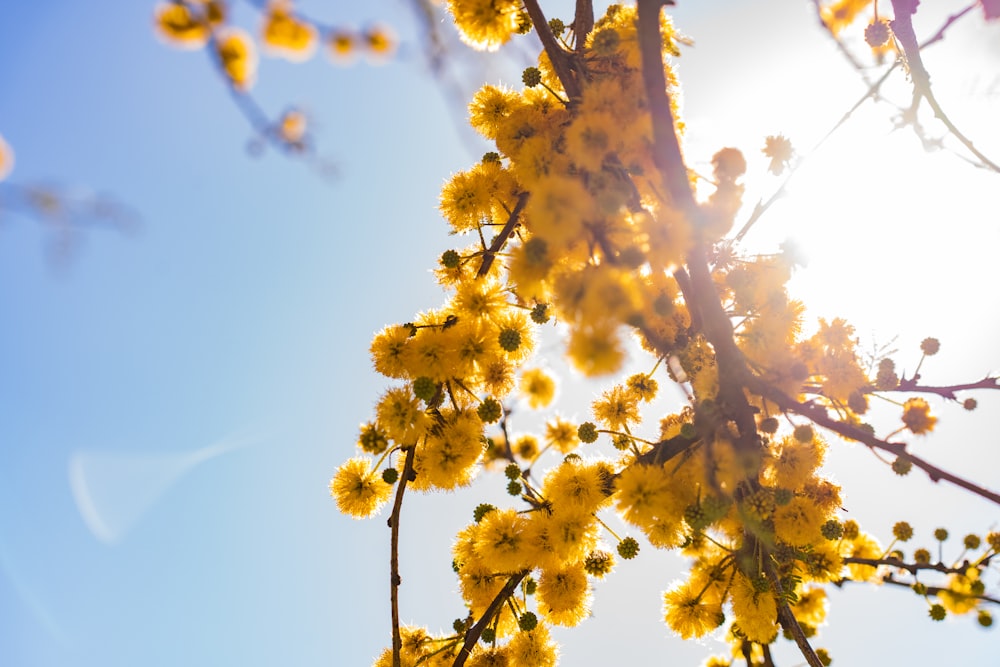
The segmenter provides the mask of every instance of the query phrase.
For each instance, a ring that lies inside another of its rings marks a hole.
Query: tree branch
[[[511,576],[506,585],[501,589],[485,611],[479,621],[467,631],[463,645],[453,663],[453,667],[463,667],[467,659],[486,628],[503,603],[511,596],[516,588],[530,571],[526,570]]]
[[[506,242],[513,233],[515,227],[519,221],[520,215],[524,208],[529,196],[529,192],[522,192],[519,196],[518,200],[507,221],[501,231],[493,240],[489,248],[483,253],[483,261],[477,273],[477,278],[481,278],[489,272],[496,255],[503,247]]]
[[[524,4],[545,51],[551,62],[554,70],[561,82],[570,102],[578,101],[581,96],[582,91],[579,83],[573,75],[568,51],[564,50],[554,36],[540,7],[537,0],[524,0]]]
[[[825,667],[809,643],[802,629],[790,608],[787,600],[784,595],[781,583],[769,554],[765,554],[764,558],[761,559],[764,571],[772,587],[778,606],[778,620],[782,627],[791,635],[803,656],[811,667]]]
[[[806,417],[816,424],[834,432],[846,438],[860,442],[873,449],[879,449],[904,458],[927,473],[929,478],[935,482],[942,480],[947,481],[995,503],[1000,505],[1000,494],[980,486],[934,465],[908,452],[905,443],[895,443],[882,440],[856,426],[833,419],[823,406],[813,403],[803,403],[791,398],[757,378],[751,378],[750,390],[771,401],[784,410]]]
[[[398,606],[398,589],[401,583],[398,558],[399,534],[399,522],[403,497],[407,483],[414,474],[413,462],[415,453],[415,445],[407,449],[402,473],[398,482],[392,513],[388,521],[391,533],[390,577],[391,593],[392,645],[392,661],[393,667],[400,667],[400,653],[402,645]]]
[[[959,141],[987,167],[1000,173],[1000,166],[993,162],[977,149],[974,145],[954,124],[943,110],[932,91],[929,74],[922,61],[920,50],[912,23],[912,16],[916,11],[918,0],[892,0],[895,18],[890,23],[892,30],[903,50],[914,87],[914,109],[921,98],[926,99],[936,116]]]

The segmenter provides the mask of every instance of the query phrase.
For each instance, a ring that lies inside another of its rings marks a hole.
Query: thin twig
[[[784,595],[781,583],[769,554],[765,554],[762,563],[765,574],[771,584],[778,607],[778,620],[781,625],[792,637],[803,656],[811,667],[825,667],[809,643],[800,625],[794,615]]]
[[[524,0],[524,4],[537,34],[552,64],[554,70],[571,102],[577,101],[581,96],[581,88],[579,83],[572,73],[569,54],[559,43],[552,32],[537,0]]]
[[[929,386],[917,384],[917,378],[901,379],[897,387],[887,390],[880,389],[876,391],[891,391],[925,393],[931,393],[949,400],[959,400],[955,392],[982,389],[1000,389],[1000,378],[994,377],[987,377],[976,382],[946,386]]]
[[[1000,167],[977,149],[969,138],[960,131],[946,114],[932,91],[929,74],[923,63],[912,22],[912,16],[916,11],[918,3],[914,0],[892,0],[895,17],[890,23],[893,32],[904,52],[908,69],[914,86],[914,108],[921,98],[926,99],[936,116],[961,143],[981,161],[982,165],[1000,173]]]
[[[969,567],[974,567],[967,560],[956,566],[948,566],[943,563],[907,563],[897,558],[883,558],[875,559],[856,557],[844,557],[842,561],[846,564],[852,563],[876,567],[884,565],[893,568],[905,570],[914,575],[919,571],[924,570],[934,571],[946,574],[964,574]],[[989,556],[976,565],[988,565],[993,556]]]
[[[481,278],[489,272],[496,255],[502,248],[508,239],[513,233],[515,227],[519,221],[520,215],[526,204],[530,193],[525,191],[520,194],[518,200],[507,221],[501,231],[493,240],[490,247],[483,253],[483,261],[477,273],[477,278]]]
[[[413,463],[415,452],[415,445],[407,449],[402,473],[399,478],[391,516],[388,521],[391,533],[390,577],[391,593],[392,641],[393,667],[400,667],[400,655],[402,643],[399,618],[398,601],[398,589],[401,583],[398,554],[399,540],[399,522],[403,496],[407,484],[414,473]]]
[[[943,480],[947,481],[995,503],[1000,505],[1000,494],[985,488],[936,466],[908,452],[905,443],[895,443],[882,440],[854,425],[838,421],[831,417],[825,407],[811,402],[803,403],[789,397],[779,390],[754,377],[749,388],[754,392],[773,402],[785,411],[792,412],[806,417],[818,425],[834,432],[846,438],[860,442],[871,448],[883,450],[903,458],[926,472],[929,478],[935,482]]]
[[[506,585],[500,590],[487,608],[478,622],[467,631],[463,645],[453,663],[453,667],[463,667],[465,663],[482,634],[504,602],[511,596],[516,588],[530,571],[526,570],[511,576]]]

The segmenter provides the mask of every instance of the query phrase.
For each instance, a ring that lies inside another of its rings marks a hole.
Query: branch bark
[[[391,598],[392,638],[393,667],[400,667],[400,654],[402,645],[398,606],[398,589],[401,583],[398,554],[399,538],[399,521],[404,493],[407,484],[414,472],[413,463],[415,452],[415,445],[407,449],[403,471],[398,482],[392,513],[388,521],[391,532],[390,576]]]

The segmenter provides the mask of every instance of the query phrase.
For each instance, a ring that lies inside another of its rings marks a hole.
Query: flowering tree
[[[811,645],[827,611],[827,587],[849,581],[889,583],[912,588],[926,603],[931,620],[972,613],[984,627],[992,624],[989,567],[1000,551],[1000,533],[965,535],[958,556],[925,546],[906,551],[915,530],[901,521],[882,542],[842,514],[842,490],[822,467],[827,449],[846,439],[867,446],[899,475],[918,473],[1000,504],[999,494],[913,453],[907,440],[932,432],[937,421],[928,398],[977,407],[971,392],[1000,388],[996,377],[950,386],[925,384],[919,369],[901,377],[886,347],[864,357],[853,326],[842,319],[806,322],[804,305],[785,289],[798,260],[792,247],[767,255],[747,255],[742,241],[781,193],[757,205],[740,226],[747,162],[738,149],[721,147],[712,158],[711,178],[693,173],[685,159],[674,61],[687,41],[664,12],[662,0],[610,6],[598,17],[591,2],[578,0],[571,22],[546,16],[537,0],[448,0],[448,13],[468,46],[493,51],[520,34],[534,32],[544,47],[535,65],[524,70],[520,91],[486,84],[469,103],[471,126],[496,146],[478,164],[449,178],[439,204],[452,233],[472,240],[440,256],[435,275],[448,294],[445,304],[376,333],[370,349],[376,371],[393,381],[359,434],[360,453],[338,468],[329,487],[342,513],[368,518],[390,502],[391,643],[375,663],[381,667],[428,665],[554,666],[558,655],[548,627],[578,625],[588,616],[592,579],[607,577],[618,560],[636,558],[642,540],[652,547],[680,551],[690,562],[685,580],[663,592],[664,621],[682,639],[725,632],[733,654],[709,659],[709,665],[773,665],[771,646],[782,637],[794,642],[809,666],[830,664],[830,654]],[[468,486],[482,467],[504,472],[510,505],[477,504],[453,545],[453,564],[465,604],[450,633],[440,636],[399,623],[401,514],[406,491],[433,492]],[[877,58],[890,62],[867,98],[895,71],[906,69],[913,95],[899,117],[927,143],[921,110],[930,110],[976,166],[1000,170],[952,121],[934,94],[920,51],[940,39],[949,25],[974,10],[996,19],[996,2],[981,0],[950,18],[937,34],[920,44],[912,25],[916,1],[893,0],[890,10],[863,0],[816,4],[824,26],[837,39],[864,17],[864,38]],[[252,40],[226,27],[223,3],[186,1],[162,6],[157,24],[169,40],[207,46],[262,137],[294,152],[307,148],[301,117],[287,114],[277,123],[264,122],[244,96],[253,78]],[[558,322],[567,357],[579,372],[607,382],[582,424],[552,413],[540,435],[512,437],[510,401],[522,395],[534,409],[551,404],[555,381],[536,364],[537,341]],[[296,16],[286,1],[265,8],[264,45],[291,58],[310,52],[323,31],[335,56],[349,53],[351,37]],[[896,401],[902,412],[898,428],[880,433],[865,422],[873,396]],[[773,174],[794,173],[797,158],[788,138],[769,136],[764,147]],[[661,413],[649,408],[665,383],[680,386],[686,399]],[[639,536],[619,535],[605,521],[613,511]],[[622,372],[628,351],[645,359],[645,372]],[[937,354],[940,342],[928,337],[921,345],[922,359]],[[382,53],[388,42],[366,35],[369,48]]]

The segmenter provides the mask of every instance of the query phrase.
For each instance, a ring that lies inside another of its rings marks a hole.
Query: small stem
[[[391,529],[391,545],[390,568],[392,633],[393,667],[400,667],[400,655],[402,644],[400,628],[398,604],[398,589],[401,583],[398,558],[399,534],[399,523],[402,501],[406,486],[414,470],[413,464],[415,452],[415,445],[408,447],[402,473],[398,482],[392,513],[388,522]]]
[[[802,629],[789,606],[773,563],[769,554],[764,554],[761,561],[765,573],[772,586],[778,607],[778,619],[782,627],[790,633],[803,656],[811,667],[825,667],[809,643]]]
[[[485,611],[480,619],[466,634],[464,643],[451,667],[463,667],[472,651],[482,634],[506,599],[510,597],[519,584],[527,575],[530,571],[526,570],[513,575],[505,586],[501,589]]]

